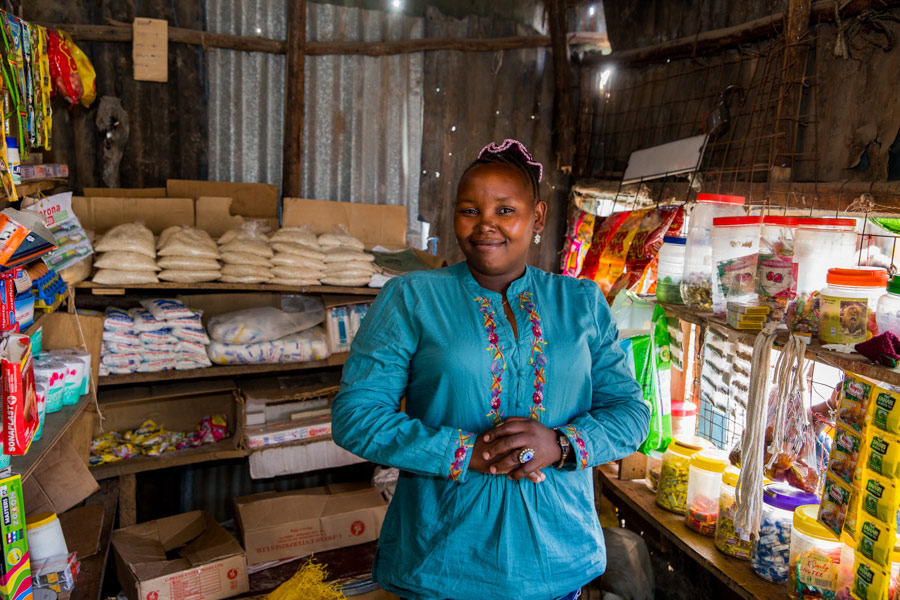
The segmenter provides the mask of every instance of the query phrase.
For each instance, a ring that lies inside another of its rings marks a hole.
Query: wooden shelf
[[[44,454],[60,440],[78,416],[94,404],[93,395],[89,394],[81,397],[76,405],[64,406],[60,411],[46,415],[44,427],[41,439],[32,443],[28,453],[23,456],[12,456],[10,461],[13,472],[21,474],[23,480],[28,478],[32,473]]]
[[[20,199],[25,196],[36,194],[40,192],[49,190],[68,183],[68,178],[47,178],[49,179],[30,180],[24,181],[19,185],[16,186],[16,192]]]
[[[666,511],[656,505],[655,496],[643,480],[633,481],[622,481],[617,478],[617,466],[605,465],[596,470],[603,493],[615,505],[632,511],[698,564],[720,580],[737,595],[748,600],[761,599],[781,599],[787,595],[785,584],[775,584],[761,578],[752,571],[749,561],[741,560],[727,556],[715,549],[713,538],[701,535],[686,527],[683,516]]]
[[[865,357],[855,352],[847,354],[824,349],[819,341],[813,337],[807,347],[806,358],[811,360],[893,385],[900,386],[900,368],[890,369],[874,363]],[[667,314],[688,322],[696,324],[707,324],[727,333],[734,339],[738,339],[744,343],[752,346],[759,332],[755,331],[740,331],[729,326],[724,318],[717,316],[712,313],[696,312],[684,306],[661,303]],[[775,346],[783,346],[787,341],[790,334],[786,331],[780,331],[776,339]]]
[[[318,294],[344,294],[374,296],[378,294],[380,288],[325,286],[291,286],[268,284],[238,284],[215,282],[186,284],[182,283],[164,282],[152,284],[135,284],[122,286],[103,285],[85,281],[74,285],[78,289],[90,289],[94,295],[124,295],[128,290],[147,291],[182,291],[195,292],[199,291],[238,292],[284,292]]]
[[[288,371],[308,370],[329,367],[340,366],[345,363],[349,353],[337,353],[324,360],[299,363],[232,365],[223,366],[217,365],[206,368],[179,371],[173,370],[148,373],[138,373],[118,375],[110,375],[99,377],[99,386],[105,386],[134,384],[191,379],[227,377]]]
[[[98,481],[109,478],[149,471],[220,460],[242,458],[246,456],[246,451],[240,448],[236,448],[233,436],[212,444],[208,444],[195,448],[171,451],[158,456],[138,456],[114,462],[91,467],[91,472]]]

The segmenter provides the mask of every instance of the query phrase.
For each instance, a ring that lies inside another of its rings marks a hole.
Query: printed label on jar
[[[869,312],[866,298],[844,298],[820,295],[820,315],[818,336],[821,341],[827,343],[840,343],[845,344],[865,342],[867,336]]]
[[[813,550],[799,558],[797,568],[797,580],[799,584],[822,589],[828,591],[834,590],[836,578],[836,569],[837,563],[834,558],[819,551]]]
[[[745,295],[755,293],[755,276],[757,269],[757,253],[729,260],[717,262],[716,266],[720,291],[725,297]]]
[[[760,254],[756,281],[757,293],[770,298],[788,298],[792,295],[793,281],[793,262],[791,256],[785,256],[765,254]]]

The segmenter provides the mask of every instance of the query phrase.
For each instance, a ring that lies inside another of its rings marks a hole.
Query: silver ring
[[[518,461],[523,464],[528,462],[533,459],[535,450],[532,448],[525,448],[520,451],[518,457]]]

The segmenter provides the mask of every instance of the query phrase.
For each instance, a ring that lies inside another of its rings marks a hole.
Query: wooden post
[[[790,181],[797,134],[798,119],[807,59],[807,48],[801,40],[808,33],[812,4],[811,0],[788,0],[784,33],[785,43],[776,126],[775,151],[770,180],[774,182]]]
[[[288,197],[299,197],[301,193],[302,161],[303,148],[302,144],[304,113],[304,85],[306,30],[306,0],[289,0],[287,15],[288,23],[286,57],[285,113],[284,124],[282,195]]]
[[[567,174],[571,174],[574,152],[574,126],[570,98],[571,74],[567,33],[567,2],[563,0],[550,0],[549,5],[549,23],[553,61],[555,88],[555,107],[557,138],[557,163],[560,170]]]
[[[119,527],[122,528],[132,526],[137,523],[136,506],[136,478],[135,474],[127,474],[119,476]]]

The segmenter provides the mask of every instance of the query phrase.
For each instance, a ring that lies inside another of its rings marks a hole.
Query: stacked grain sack
[[[271,239],[275,254],[272,260],[273,266],[271,270],[273,276],[272,283],[291,286],[310,286],[319,285],[326,272],[325,256],[315,234],[310,233],[305,227],[285,227],[275,232]]]
[[[141,223],[130,223],[119,225],[110,230],[95,244],[94,249],[97,257],[93,265],[98,269],[92,280],[94,283],[110,285],[147,284],[158,283],[157,273],[160,269],[155,262],[156,252],[153,233]]]
[[[345,233],[331,233],[319,235],[318,241],[324,252],[324,260],[326,267],[325,275],[320,282],[325,285],[359,287],[368,285],[376,270],[374,263],[374,256],[365,252],[363,242]]]
[[[222,260],[224,264],[220,281],[228,283],[243,283],[248,284],[269,283],[273,276],[270,272],[272,264],[270,260],[274,253],[270,246],[268,237],[254,221],[245,226],[228,231],[219,238],[218,242]]]
[[[157,245],[159,259],[157,265],[163,269],[158,276],[161,280],[180,283],[198,283],[215,281],[222,275],[218,260],[219,254],[216,244],[207,232],[196,228],[184,226],[169,227],[161,233]]]

